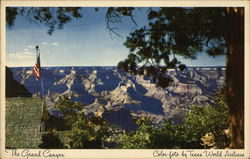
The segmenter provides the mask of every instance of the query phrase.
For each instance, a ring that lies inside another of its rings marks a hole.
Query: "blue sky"
[[[105,15],[105,10],[102,8],[96,13],[93,8],[83,8],[82,15],[84,16],[80,19],[76,19],[64,25],[63,30],[55,30],[52,35],[47,35],[48,28],[42,25],[31,23],[23,17],[18,16],[12,29],[6,28],[6,66],[33,66],[35,62],[35,46],[39,45],[41,52],[41,60],[42,66],[115,66],[120,61],[126,58],[129,52],[129,51],[123,44],[127,35],[134,26],[130,19],[123,19],[123,23],[115,25],[119,34],[123,35],[123,38],[114,35],[110,36],[109,32],[106,28]],[[204,53],[199,53],[196,60],[188,60],[181,58],[181,61],[189,66],[225,66],[225,56],[219,56],[215,58],[209,57]],[[146,24],[146,17],[143,9],[136,12],[135,19],[140,26]]]

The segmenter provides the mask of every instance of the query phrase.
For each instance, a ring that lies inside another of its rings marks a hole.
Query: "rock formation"
[[[133,76],[117,70],[115,67],[49,67],[43,69],[43,80],[46,81],[45,86],[45,92],[49,102],[52,103],[50,109],[53,110],[53,104],[61,96],[69,96],[71,100],[81,102],[85,105],[82,111],[88,116],[97,115],[105,118],[112,123],[120,126],[127,130],[134,130],[135,126],[132,126],[132,118],[146,117],[152,121],[158,123],[166,121],[181,122],[185,116],[186,112],[194,105],[202,105],[213,104],[213,95],[224,85],[225,71],[225,67],[191,67],[186,69],[182,72],[176,69],[168,70],[167,74],[173,79],[173,82],[166,88],[157,87],[148,77],[138,75]],[[17,80],[24,81],[24,85],[30,90],[34,90],[27,81],[31,82],[35,80],[32,76],[27,75],[31,68],[14,68],[15,73],[14,75]],[[131,129],[127,126],[131,124]]]

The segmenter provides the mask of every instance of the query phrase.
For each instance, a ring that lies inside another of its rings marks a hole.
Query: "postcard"
[[[194,159],[212,158],[223,159],[229,158],[250,159],[249,120],[250,103],[248,99],[250,92],[249,82],[250,74],[248,61],[250,60],[249,50],[249,1],[99,1],[31,1],[14,1],[6,0],[1,2],[1,158],[8,159],[16,158],[25,159],[54,158],[58,159],[79,158],[135,158]]]

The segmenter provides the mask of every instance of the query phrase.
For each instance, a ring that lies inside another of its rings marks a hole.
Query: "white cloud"
[[[55,46],[59,46],[59,43],[55,42],[53,42],[52,45]]]
[[[9,58],[14,59],[18,59],[16,60],[21,59],[33,59],[35,57],[35,53],[34,55],[33,53],[28,51],[23,51],[25,52],[16,53],[12,53],[8,54]]]
[[[31,52],[27,51],[21,53],[28,56],[34,56],[35,54]]]
[[[36,48],[34,46],[30,45],[28,45],[27,48]]]
[[[46,42],[41,43],[44,45],[45,45],[49,44]]]

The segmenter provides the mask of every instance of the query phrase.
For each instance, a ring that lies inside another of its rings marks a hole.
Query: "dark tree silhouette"
[[[68,23],[69,22],[74,19],[77,19],[83,17],[83,16],[80,11],[85,9],[84,8],[78,7],[6,7],[6,22],[9,28],[12,28],[16,19],[17,15],[20,15],[25,17],[29,22],[38,24],[42,24],[48,27],[48,34],[51,35],[55,30],[56,29],[62,29],[64,24]],[[121,17],[125,16],[130,17],[134,24],[136,25],[133,14],[132,15],[134,8],[132,7],[108,7],[110,8],[105,8],[106,10],[106,14],[105,18],[108,31],[109,30],[110,34],[114,34],[120,36],[120,35],[112,25],[113,24],[122,22],[122,18]],[[100,8],[92,8],[98,13],[99,9]]]
[[[52,130],[51,129],[48,133],[44,133],[42,136],[41,142],[42,141],[38,146],[39,148],[46,149],[62,149],[64,148],[64,144],[63,143],[59,138],[58,132],[57,134],[56,131]]]
[[[130,49],[130,53],[126,60],[120,62],[118,66],[126,71],[131,72],[135,74],[144,70],[149,76],[156,77],[156,82],[161,81],[162,78],[166,78],[165,73],[166,69],[179,67],[182,71],[186,67],[177,59],[176,54],[186,58],[195,59],[198,52],[205,51],[212,56],[221,55],[226,53],[226,43],[225,38],[228,31],[221,27],[226,25],[226,15],[225,8],[161,8],[156,10],[150,9],[148,15],[148,24],[131,32],[124,45]],[[137,67],[139,63],[141,67]],[[164,86],[168,86],[167,82]]]
[[[21,15],[25,17],[28,21],[35,23],[42,24],[48,27],[48,34],[52,34],[56,28],[58,29],[62,29],[63,25],[68,22],[69,22],[74,18],[79,18],[83,16],[78,12],[82,9],[79,7],[56,7],[58,8],[52,7],[28,7],[30,8],[24,7],[7,7],[6,10],[6,22],[8,26],[10,28],[14,26],[14,22],[16,18],[17,15]]]
[[[148,15],[148,24],[131,32],[124,44],[130,51],[129,56],[118,64],[118,68],[122,69],[127,72],[135,74],[144,74],[152,78],[159,86],[166,87],[172,80],[164,74],[168,68],[174,68],[185,69],[185,65],[178,60],[177,55],[187,58],[195,59],[198,52],[205,51],[208,55],[215,56],[223,54],[227,56],[226,85],[227,102],[229,106],[229,114],[231,138],[231,148],[244,148],[244,7],[236,8],[215,7],[213,8],[149,8],[147,13]],[[69,22],[74,18],[81,18],[80,8],[61,7],[57,8],[50,8],[46,7],[38,8],[20,8],[8,7],[6,10],[6,21],[9,27],[13,27],[16,15],[24,15],[29,21],[44,24],[49,28],[48,33],[52,34],[56,27],[61,29],[65,23]],[[136,26],[133,13],[136,8],[120,7],[122,8],[111,7],[107,8],[106,17],[107,27],[110,32],[119,35],[112,26],[113,23],[121,22],[121,17],[126,16],[130,17]],[[98,12],[98,7],[94,9]]]

